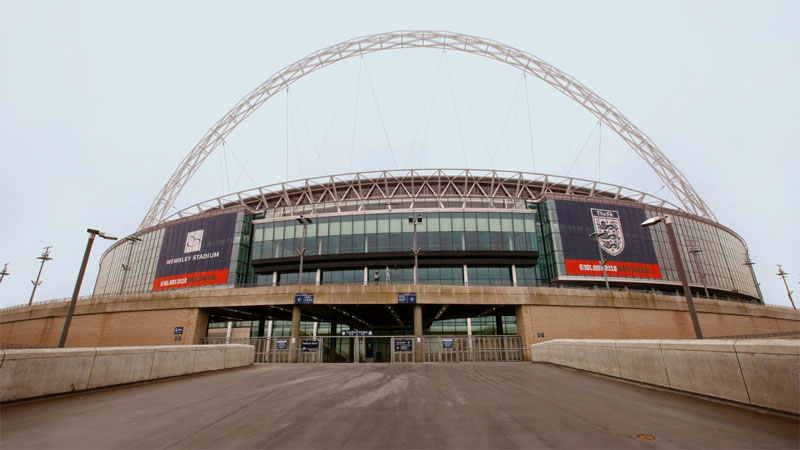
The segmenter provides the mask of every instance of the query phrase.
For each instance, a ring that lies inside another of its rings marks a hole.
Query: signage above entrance
[[[300,294],[302,293],[296,293],[294,299],[294,304],[296,305],[313,304],[314,302],[314,294],[312,293]]]
[[[417,294],[415,293],[398,293],[398,304],[416,304],[417,302]]]
[[[349,330],[346,330],[341,332],[342,337],[343,336],[360,336],[358,337],[367,336],[372,336],[372,331]]]

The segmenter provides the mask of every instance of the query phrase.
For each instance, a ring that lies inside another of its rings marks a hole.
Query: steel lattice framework
[[[457,33],[440,31],[398,31],[356,38],[315,52],[279,71],[244,97],[213,126],[183,160],[157,196],[140,225],[139,230],[163,222],[182,189],[206,159],[239,124],[273,96],[308,74],[342,60],[379,51],[408,48],[428,48],[464,52],[479,55],[507,64],[542,80],[582,106],[623,139],[655,172],[677,199],[684,211],[710,219],[716,219],[713,213],[684,176],[666,157],[653,141],[614,107],[574,78],[531,54],[492,40]]]
[[[681,208],[666,200],[631,188],[585,179],[546,174],[479,169],[399,169],[348,173],[282,182],[224,195],[187,207],[165,218],[166,222],[212,211],[244,209],[260,213],[300,207],[307,207],[290,214],[319,212],[318,205],[328,212],[357,211],[388,208],[390,204],[397,208],[418,208],[431,207],[429,200],[434,200],[436,208],[454,207],[465,208],[479,204],[486,208],[508,208],[508,201],[538,200],[551,194],[571,195],[598,199],[627,201],[646,205],[675,209]]]

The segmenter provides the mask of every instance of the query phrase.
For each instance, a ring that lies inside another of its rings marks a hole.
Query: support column
[[[272,286],[277,286],[278,276],[278,272],[276,271],[273,272],[272,282]]]
[[[331,322],[331,328],[330,335],[334,337],[330,338],[328,342],[329,342],[329,359],[328,357],[329,362],[335,362],[336,354],[336,348],[337,340],[334,336],[337,336],[337,330],[338,324],[335,322]]]
[[[258,329],[256,337],[264,337],[265,329],[265,317],[261,316],[258,321]]]
[[[513,287],[517,287],[518,286],[516,270],[515,264],[512,264],[511,267],[512,281],[512,285]]]
[[[313,325],[313,329],[312,336],[315,340],[317,336],[317,334],[319,322],[314,322]]]
[[[232,335],[232,327],[233,323],[232,321],[228,321],[227,323],[226,340],[226,344],[230,344],[230,340]]]
[[[316,276],[315,283],[316,285],[320,285],[321,283],[321,269],[317,269],[316,272]]]
[[[414,330],[414,341],[413,345],[415,362],[419,363],[423,362],[423,347],[422,336],[423,332],[422,309],[422,305],[415,304],[413,308]]]
[[[298,352],[300,328],[301,316],[301,307],[295,304],[292,311],[291,335],[290,342],[290,357],[289,361],[292,363],[296,363],[298,360]]]
[[[496,315],[496,330],[498,335],[502,335],[504,334],[502,316],[500,315]]]
[[[266,337],[269,338],[273,337],[272,336],[273,326],[273,320],[269,320],[267,323]]]
[[[471,318],[466,318],[467,331],[468,341],[469,361],[474,361],[475,359],[473,355],[473,351],[474,345],[472,334],[472,323]]]
[[[469,286],[468,269],[467,264],[463,264],[463,272],[464,286]]]
[[[369,272],[368,267],[365,266],[364,268],[363,279],[363,285],[365,286],[369,285]]]

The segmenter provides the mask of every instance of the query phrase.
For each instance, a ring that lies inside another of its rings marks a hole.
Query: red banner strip
[[[161,277],[154,280],[153,291],[190,287],[209,285],[223,284],[227,283],[229,269],[222,269],[222,270],[198,272]]]
[[[652,264],[628,262],[616,261],[606,261],[606,272],[609,277],[636,278],[661,279],[662,277],[658,264]],[[598,260],[585,260],[565,259],[567,275],[603,276],[603,269]]]

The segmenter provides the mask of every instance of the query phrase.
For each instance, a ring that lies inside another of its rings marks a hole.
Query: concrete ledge
[[[0,402],[4,402],[103,387],[222,369],[252,365],[254,349],[251,345],[232,344],[228,345],[192,345],[153,347],[116,347],[4,350],[0,359]]]
[[[800,340],[759,339],[717,340],[580,340],[564,339],[531,345],[531,361],[546,362],[675,389],[796,414],[800,414]]]

